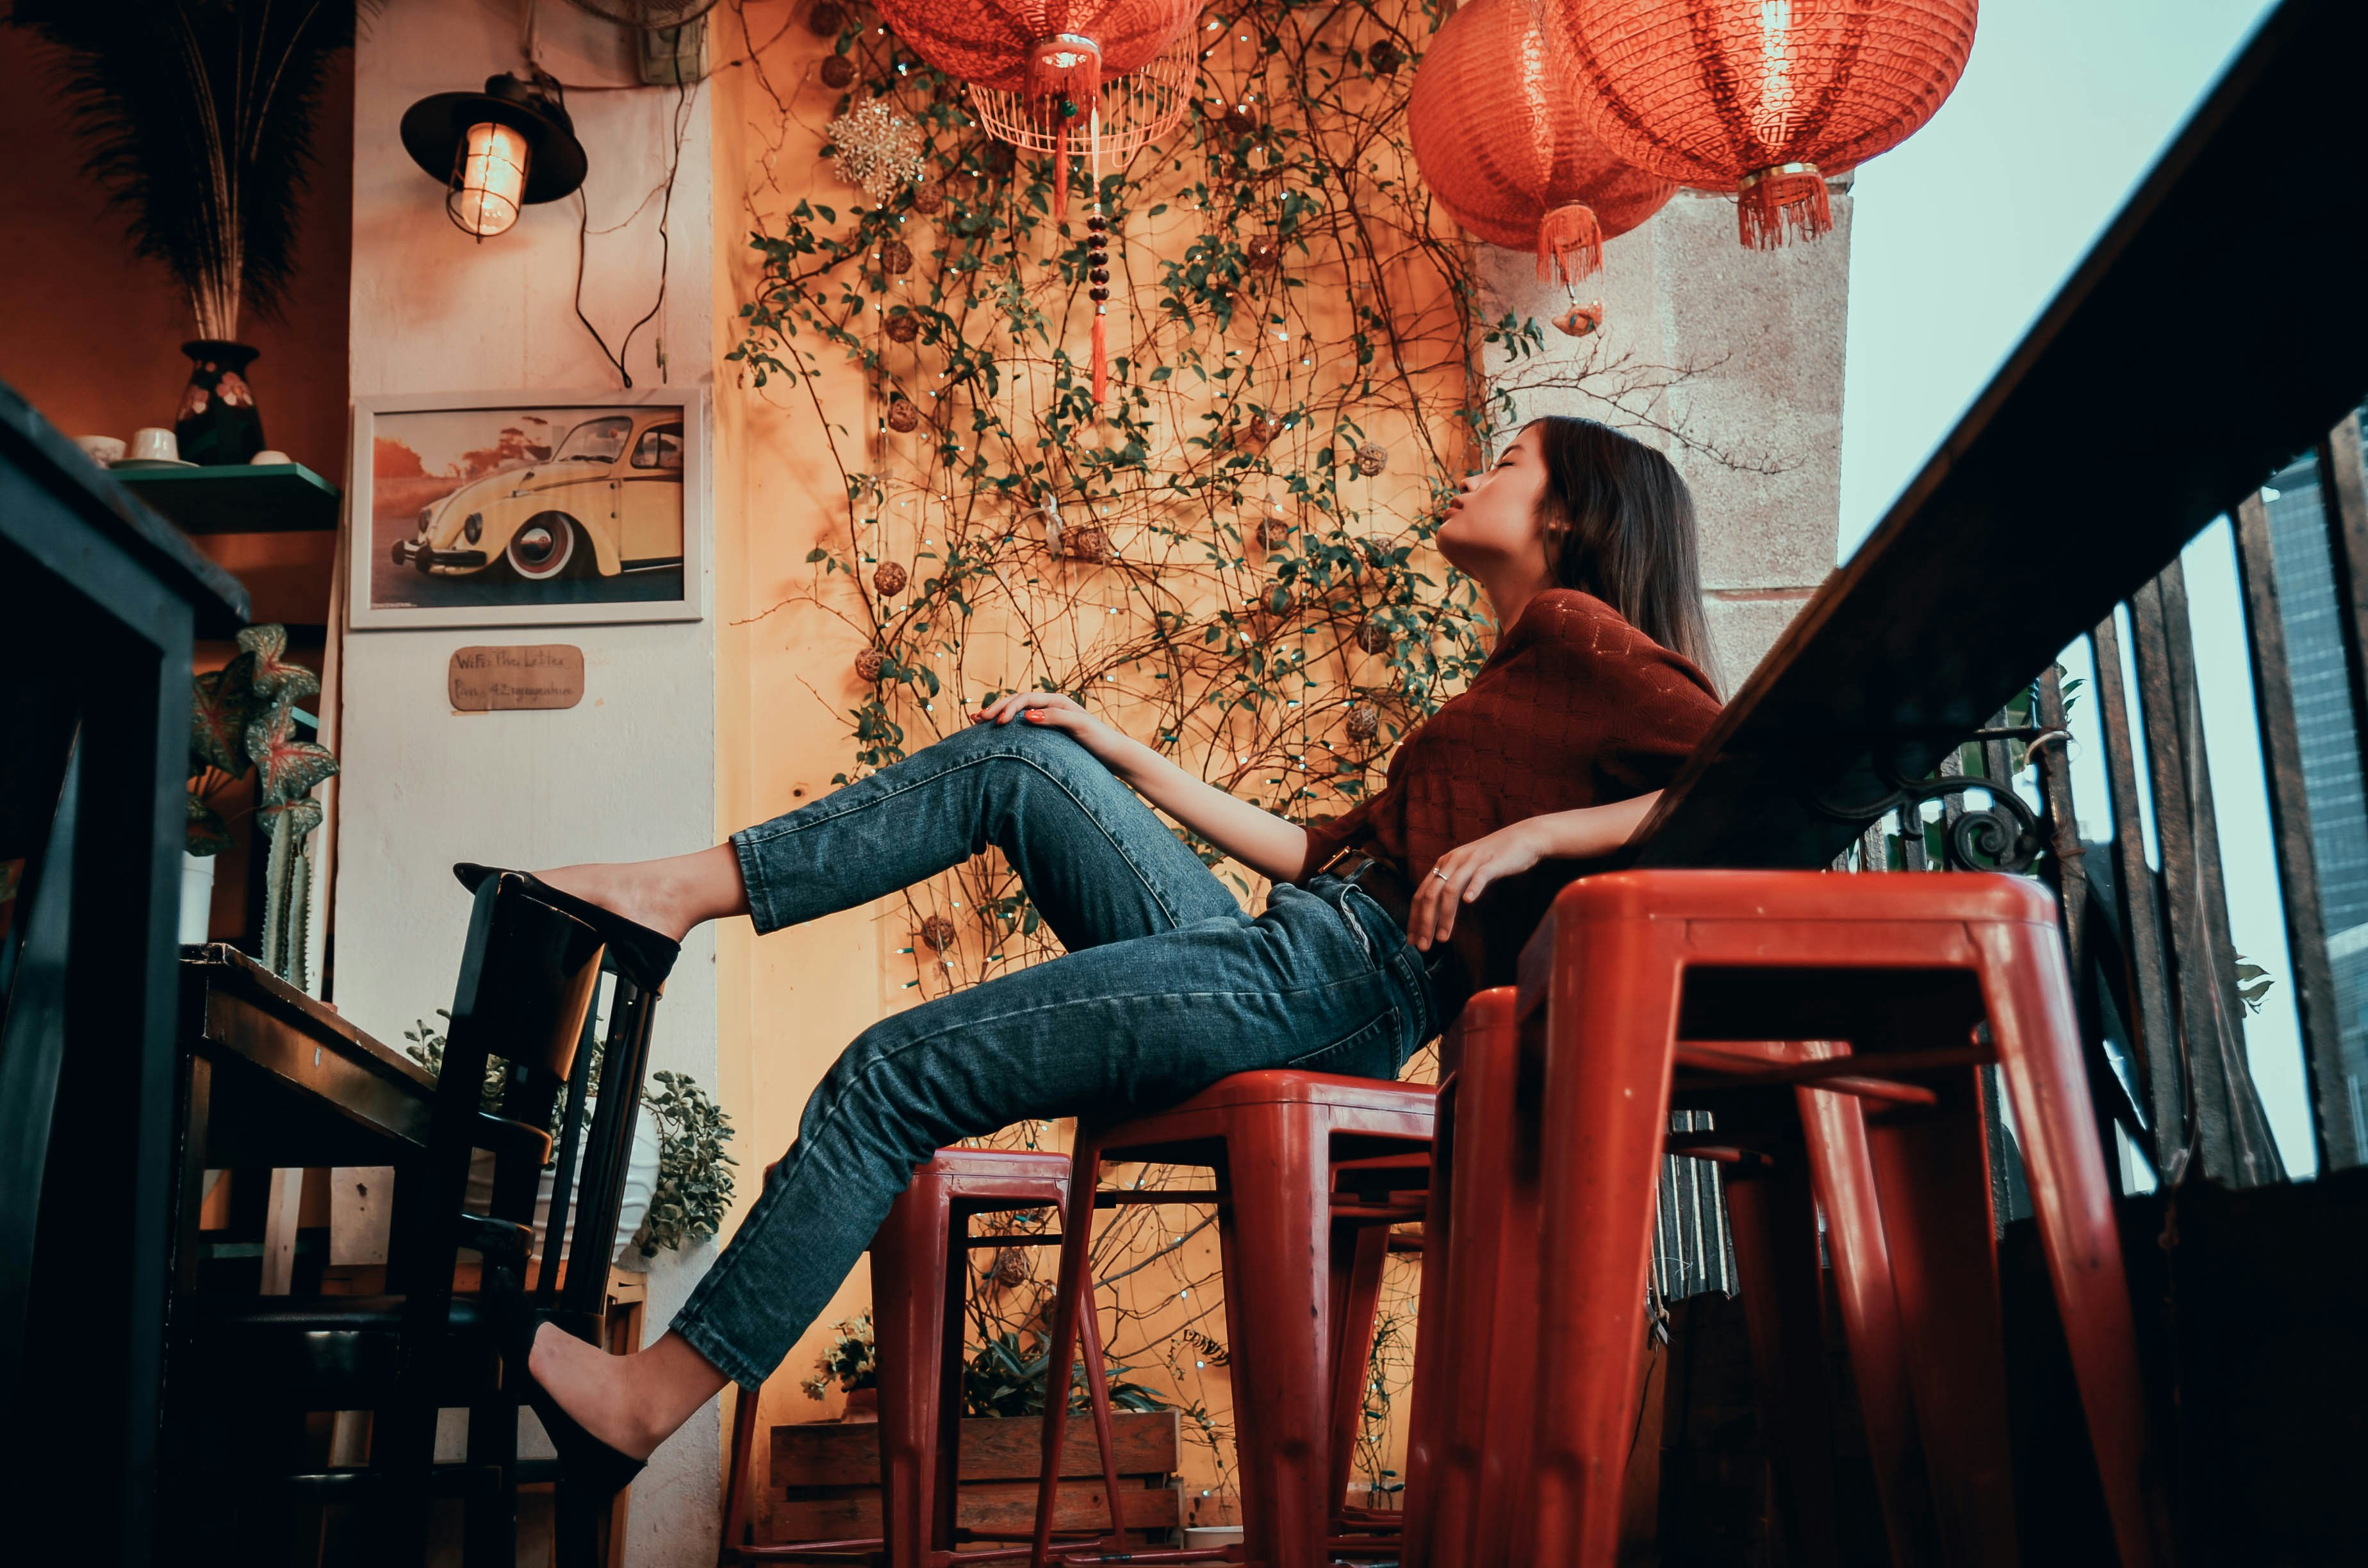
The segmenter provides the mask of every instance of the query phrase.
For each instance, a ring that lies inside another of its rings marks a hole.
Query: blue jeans
[[[763,933],[869,903],[996,846],[1067,953],[880,1020],[843,1051],[805,1106],[797,1140],[672,1326],[714,1365],[743,1384],[760,1384],[832,1297],[918,1165],[942,1146],[1028,1119],[1120,1113],[1167,1107],[1235,1072],[1286,1066],[1387,1079],[1446,1023],[1421,953],[1366,893],[1328,876],[1274,887],[1262,915],[1243,915],[1233,894],[1137,797],[1072,738],[1020,721],[971,727],[804,808],[733,835],[756,927]]]

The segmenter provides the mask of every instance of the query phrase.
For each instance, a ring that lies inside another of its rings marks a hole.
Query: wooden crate
[[[773,1427],[766,1543],[878,1537],[882,1530],[877,1423],[815,1423]],[[1031,1528],[1040,1461],[1041,1422],[1034,1418],[973,1418],[962,1421],[956,1526],[989,1539],[1024,1539]],[[1174,1411],[1114,1414],[1113,1424],[1125,1524],[1145,1544],[1164,1543],[1183,1524],[1183,1494],[1174,1477],[1180,1446],[1180,1415]],[[1109,1517],[1098,1447],[1089,1418],[1072,1417],[1065,1437],[1054,1528],[1068,1530],[1103,1528]]]

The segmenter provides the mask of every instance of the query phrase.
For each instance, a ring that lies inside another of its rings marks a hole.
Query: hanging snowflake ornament
[[[884,205],[898,189],[921,176],[925,167],[923,133],[917,126],[895,114],[883,100],[870,98],[826,127],[839,179],[863,189],[874,205]]]

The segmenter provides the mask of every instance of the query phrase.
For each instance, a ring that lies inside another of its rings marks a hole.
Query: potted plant
[[[255,774],[254,822],[271,840],[262,949],[263,964],[302,989],[305,984],[311,871],[305,844],[324,814],[312,790],[339,771],[335,755],[302,733],[314,722],[295,705],[320,691],[317,675],[286,657],[287,633],[281,625],[246,627],[236,635],[238,653],[221,669],[194,677],[184,886],[184,940],[189,939],[192,895],[200,910],[211,892],[212,858],[230,846],[229,824],[217,804],[229,788]],[[209,870],[200,880],[188,874],[191,861],[202,861]]]
[[[357,5],[273,6],[263,0],[15,0],[8,19],[54,46],[62,56],[67,101],[92,150],[86,170],[108,187],[139,255],[162,261],[188,299],[197,336],[183,346],[194,364],[176,426],[181,458],[200,464],[245,463],[265,446],[259,413],[245,374],[256,351],[236,340],[243,307],[273,314],[293,273],[297,213],[311,167],[320,92],[330,59],[354,42]]]
[[[618,1230],[624,1238],[613,1261],[630,1267],[717,1234],[735,1190],[733,1158],[723,1147],[734,1136],[730,1119],[690,1075],[663,1070],[650,1075],[655,1088],[643,1087],[623,1188]],[[447,1038],[420,1019],[405,1035],[407,1054],[440,1076]],[[481,1212],[491,1199],[493,1157],[482,1151],[472,1163],[468,1203]],[[507,1078],[508,1063],[498,1056],[489,1056],[480,1098],[481,1109],[497,1111]],[[603,1037],[595,1028],[585,1119],[589,1125],[601,1085]],[[554,1187],[555,1155],[542,1171],[535,1221],[538,1236],[547,1221]],[[556,1141],[565,1108],[564,1096],[553,1105],[551,1131]],[[572,1217],[562,1248],[573,1235]]]
[[[878,1418],[878,1358],[871,1312],[867,1309],[859,1318],[841,1321],[831,1325],[837,1335],[818,1358],[816,1373],[800,1385],[809,1397],[819,1401],[836,1381],[848,1397],[840,1419],[845,1422],[876,1422]]]

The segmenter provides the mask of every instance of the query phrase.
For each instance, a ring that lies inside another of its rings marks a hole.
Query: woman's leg
[[[735,834],[730,843],[689,856],[637,863],[576,866],[539,873],[553,885],[677,938],[701,921],[746,912],[764,933],[866,903],[931,877],[995,845],[1003,851],[1053,930],[1070,951],[1162,931],[1237,908],[1233,896],[1136,795],[1072,738],[1056,732],[1016,722],[972,726],[802,809]]]
[[[1322,896],[1284,886],[1256,921],[1231,911],[1161,934],[1100,945],[934,1001],[874,1024],[843,1053],[807,1104],[797,1138],[744,1223],[656,1347],[621,1360],[547,1334],[536,1346],[535,1375],[592,1431],[629,1452],[645,1453],[730,1380],[760,1384],[836,1291],[917,1165],[941,1146],[1024,1119],[1169,1105],[1232,1073],[1289,1064],[1386,1078],[1433,1028],[1418,955],[1377,909],[1336,889]]]

